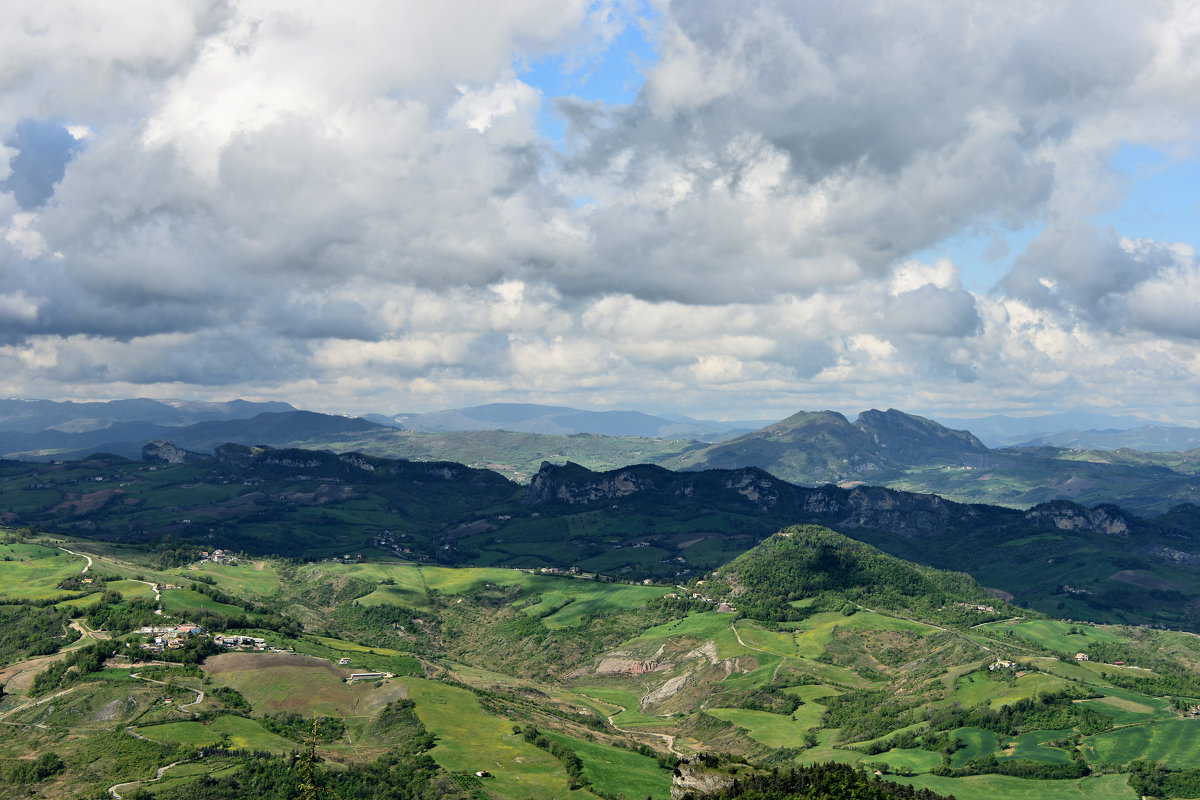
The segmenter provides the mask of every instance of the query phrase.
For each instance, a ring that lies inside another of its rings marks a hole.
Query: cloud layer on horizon
[[[1012,4],[889,2],[869,10],[813,3],[677,4],[543,0],[425,4],[167,0],[130,4],[15,3],[0,11],[0,360],[5,394],[42,397],[252,396],[328,410],[415,410],[505,399],[747,415],[805,408],[887,406],[958,414],[1085,405],[1137,411],[1193,423],[1200,368],[1200,268],[1192,242],[1138,239],[1093,221],[1118,204],[1128,187],[1110,164],[1123,145],[1146,145],[1181,163],[1195,159],[1200,130],[1200,11],[1184,2]],[[586,68],[629,25],[650,25],[658,55],[632,105],[544,95],[525,72],[540,57],[570,54]],[[1029,247],[1001,258],[1005,272],[990,293],[965,288],[960,264],[917,256],[953,236],[1004,236],[1039,229]],[[567,123],[562,143],[547,141],[537,120],[549,108]]]

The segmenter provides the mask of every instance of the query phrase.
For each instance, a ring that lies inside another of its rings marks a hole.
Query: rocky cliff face
[[[596,473],[571,462],[560,467],[544,461],[539,471],[533,478],[522,500],[528,504],[556,501],[574,505],[622,498],[645,491],[652,491],[658,488],[653,473],[672,474],[668,470],[642,465],[604,473]]]
[[[166,463],[173,464],[194,463],[205,460],[207,456],[185,450],[166,440],[153,440],[142,447],[142,460],[153,463]]]
[[[1043,520],[1052,523],[1057,529],[1078,532],[1090,532],[1109,536],[1128,537],[1130,533],[1130,525],[1127,516],[1117,506],[1101,505],[1090,509],[1070,502],[1056,501],[1037,506],[1025,513],[1025,518],[1032,521]]]
[[[711,794],[730,787],[736,778],[725,772],[708,768],[698,763],[692,763],[681,761],[675,769],[671,791],[672,800],[680,800],[690,794]]]
[[[748,510],[749,506],[766,515],[784,520],[789,524],[800,521],[815,522],[837,528],[886,530],[907,538],[946,533],[980,515],[978,508],[951,502],[934,495],[916,494],[869,486],[845,489],[830,485],[813,488],[796,486],[755,468],[678,473],[646,464],[598,474],[573,463],[558,466],[545,462],[521,500],[527,504],[554,503],[581,505],[643,497],[662,497],[659,507],[710,507],[715,503]]]

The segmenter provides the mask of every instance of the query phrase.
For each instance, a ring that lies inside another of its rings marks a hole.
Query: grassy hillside
[[[0,773],[23,791],[50,798],[87,796],[117,784],[164,798],[297,797],[307,763],[284,755],[305,750],[313,717],[319,717],[316,776],[345,800],[377,796],[384,786],[407,797],[550,798],[668,797],[677,760],[683,780],[754,775],[830,760],[959,797],[1043,797],[1069,790],[1084,797],[1136,799],[1127,770],[1142,760],[1157,761],[1180,786],[1197,756],[1187,711],[1200,702],[1200,639],[1168,631],[1052,620],[992,600],[971,578],[910,564],[827,530],[804,526],[782,532],[712,573],[680,585],[612,583],[490,567],[451,568],[417,563],[300,563],[274,559],[236,565],[198,564],[153,567],[128,560],[137,552],[72,540],[63,546],[92,555],[91,571],[186,587],[186,608],[165,603],[157,624],[200,620],[208,629],[259,636],[279,652],[228,652],[158,667],[138,662],[140,636],[117,629],[57,645],[70,651],[30,657],[15,651],[1,678],[0,722],[22,734],[0,742]],[[57,685],[37,695],[33,679],[58,659],[102,645],[118,654],[65,673]],[[345,676],[361,669],[391,673],[391,677],[347,684]],[[13,541],[14,553],[42,554],[44,540]],[[44,590],[31,583],[26,593],[11,587],[9,600],[32,600]],[[147,601],[132,594],[109,602],[119,610]],[[0,614],[0,635],[13,623]],[[724,597],[736,610],[716,610]],[[146,783],[171,763],[160,782]]]

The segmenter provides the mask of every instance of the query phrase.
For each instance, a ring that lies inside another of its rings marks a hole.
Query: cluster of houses
[[[187,622],[176,626],[144,626],[138,630],[140,634],[153,637],[151,641],[143,644],[141,648],[155,652],[162,652],[166,649],[174,649],[183,646],[189,638],[193,636],[204,635],[204,631],[198,626]]]
[[[182,647],[191,637],[208,635],[200,626],[188,623],[173,626],[143,626],[138,633],[152,638],[151,641],[142,644],[142,648],[155,652]],[[212,635],[213,642],[221,648],[230,649],[281,652],[291,652],[269,647],[264,639],[237,634],[217,633]]]
[[[716,612],[721,613],[736,613],[736,609],[733,605],[726,601],[718,601],[713,599],[698,592],[692,592],[689,597],[685,592],[684,596],[690,599],[712,604],[716,604]],[[678,599],[682,596],[678,593],[669,593],[663,596],[666,599]],[[702,580],[697,582],[697,586],[704,584],[706,582]]]
[[[210,554],[208,551],[201,551],[202,560],[212,561],[213,563],[225,565],[237,563],[234,555],[221,549],[217,549]]]
[[[1015,662],[1004,660],[998,660],[988,665],[988,669],[994,671],[1000,669],[1016,669]],[[1088,654],[1084,652],[1077,652],[1074,656],[1074,660],[1078,662],[1088,662],[1091,660]],[[1112,662],[1112,666],[1126,666],[1126,662],[1117,660]]]
[[[265,640],[261,638],[246,636],[235,634],[215,634],[213,637],[214,643],[223,648],[228,649],[251,649],[261,651],[268,649]]]
[[[964,602],[957,602],[953,605],[982,613],[994,613],[995,609],[993,606],[980,604],[975,604]]]

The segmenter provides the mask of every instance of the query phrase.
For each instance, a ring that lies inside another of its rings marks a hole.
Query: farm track
[[[198,697],[193,702],[179,705],[176,708],[181,711],[185,708],[202,703],[205,698],[205,693],[201,690],[188,687],[179,687],[195,692]],[[170,685],[160,680],[145,677],[138,673],[131,672],[129,677],[164,686]],[[186,712],[192,714],[193,718],[197,718],[200,716],[195,712]],[[130,733],[138,738],[145,738],[133,733]],[[130,732],[130,728],[126,728],[127,732]]]
[[[81,557],[86,559],[87,563],[82,569],[80,574],[86,574],[93,565],[93,559],[85,554],[77,553],[61,546],[57,548],[77,557]]]
[[[172,763],[157,769],[155,778],[147,779],[138,779],[119,783],[109,787],[108,792],[116,800],[121,800],[122,795],[118,791],[121,787],[132,786],[159,781],[168,770],[180,764],[187,763],[196,759],[189,759]],[[177,709],[181,711],[185,708],[196,705],[204,701],[205,695],[202,690],[181,686],[197,693],[197,699],[191,703],[179,705]],[[152,742],[155,741],[138,733],[132,725],[125,727],[126,734],[143,741]],[[168,686],[165,682],[143,676],[139,673],[130,672],[130,677],[159,685]],[[194,719],[200,716],[194,712],[186,712],[191,714]]]
[[[71,692],[78,687],[73,686],[50,695],[40,700],[30,702],[16,708],[0,713],[0,723],[19,725],[21,723],[8,723],[7,718],[15,714],[48,702]]]
[[[122,796],[118,791],[121,787],[152,783],[160,780],[169,769],[183,763],[189,763],[195,759],[176,761],[157,769],[155,778],[141,779],[119,783],[109,787],[108,792],[115,800],[121,800]],[[138,736],[137,738],[145,738]]]
[[[621,733],[628,735],[636,741],[637,737],[648,736],[662,740],[666,745],[669,752],[678,757],[682,757],[685,755],[674,748],[675,736],[649,731],[639,731],[621,728],[615,724],[614,717],[618,714],[625,712],[627,708],[607,701],[603,701],[585,694],[583,696],[606,705],[614,706],[620,710],[607,717],[608,724],[614,729]]]

